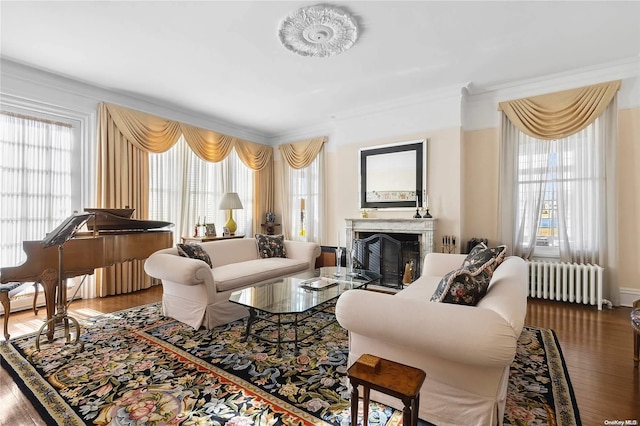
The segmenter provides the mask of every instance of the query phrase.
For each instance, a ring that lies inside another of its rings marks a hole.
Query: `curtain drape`
[[[567,155],[559,155],[557,160],[558,226],[560,249],[560,257],[563,261],[604,265],[608,263],[606,254],[611,251],[607,241],[607,195],[610,189],[615,190],[615,186],[611,187],[606,184],[609,179],[616,181],[613,176],[607,177],[607,158],[615,156],[616,124],[616,107],[612,101],[601,116],[590,126],[568,138],[558,140],[558,151]],[[615,228],[609,232],[615,233]]]
[[[289,166],[295,169],[300,169],[309,166],[319,153],[327,139],[326,137],[319,137],[299,142],[278,145],[283,157]]]
[[[268,193],[273,189],[273,148],[197,127],[107,103],[100,103],[98,117],[98,152],[97,207],[108,208],[121,208],[127,205],[136,208],[135,217],[145,219],[148,215],[149,181],[149,171],[148,152],[158,153],[167,151],[176,143],[180,135],[184,135],[187,144],[202,159],[215,162],[225,158],[234,146],[242,162],[254,171],[254,193],[253,214],[254,229],[259,229],[262,212],[268,209],[268,203],[273,203],[273,195]],[[148,287],[149,278],[142,273],[142,269],[135,266],[136,262],[131,262],[132,265],[125,264],[104,270],[125,268],[128,272],[105,272],[104,277],[98,276],[97,284],[99,296],[129,292]]]
[[[537,231],[540,220],[549,171],[549,158],[552,148],[552,142],[532,138],[516,130],[517,136],[517,157],[520,163],[520,174],[516,183],[518,185],[516,212],[521,212],[516,219],[514,246],[514,254],[528,260],[533,253],[536,243]]]
[[[325,188],[325,166],[323,149],[328,137],[319,137],[278,146],[284,159],[282,167],[283,178],[281,187],[282,199],[282,228],[286,238],[313,241],[320,243],[323,236],[324,223],[326,204],[324,186]],[[304,235],[300,235],[301,228],[300,210],[294,201],[305,199],[304,218],[305,227]]]
[[[538,96],[504,102],[499,103],[499,110],[502,110],[519,130],[532,137],[540,139],[560,139],[572,135],[585,128],[604,112],[621,86],[621,80],[610,82]]]

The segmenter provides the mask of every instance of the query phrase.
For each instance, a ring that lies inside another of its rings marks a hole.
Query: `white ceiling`
[[[352,12],[358,22],[361,36],[351,50],[330,58],[301,57],[281,46],[277,33],[279,22],[295,9],[319,2],[285,1],[85,1],[0,1],[1,57],[127,94],[196,112],[237,127],[249,129],[269,137],[325,122],[334,117],[394,100],[472,84],[475,90],[640,56],[640,1],[541,2],[515,1],[508,2],[356,1],[330,3]]]

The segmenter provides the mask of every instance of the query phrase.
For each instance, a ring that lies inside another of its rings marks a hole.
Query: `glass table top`
[[[360,288],[380,279],[381,275],[375,272],[364,270],[354,270],[352,274],[348,273],[346,268],[340,268],[340,273],[338,274],[335,267],[325,267],[310,271],[305,271],[290,277],[282,278],[257,286],[232,292],[229,301],[265,312],[274,314],[303,313],[331,300],[338,298],[341,294],[348,290]]]

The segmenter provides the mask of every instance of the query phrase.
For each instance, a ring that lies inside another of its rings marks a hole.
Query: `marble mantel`
[[[434,238],[436,219],[406,219],[392,218],[388,219],[378,218],[357,218],[355,219],[345,219],[346,225],[346,252],[351,253],[352,239],[359,238],[359,233],[410,234],[416,234],[420,243],[420,259],[424,259],[427,254],[434,251]]]

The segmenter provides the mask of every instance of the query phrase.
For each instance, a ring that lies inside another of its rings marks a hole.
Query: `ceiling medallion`
[[[316,5],[298,9],[282,21],[279,30],[279,38],[284,47],[293,52],[302,56],[321,57],[327,57],[339,54],[353,46],[358,36],[358,29],[355,21],[350,14],[338,8],[322,5]]]

